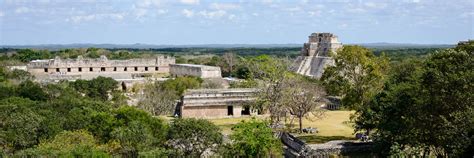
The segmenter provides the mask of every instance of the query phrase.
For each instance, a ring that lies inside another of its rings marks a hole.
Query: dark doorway
[[[228,116],[234,115],[233,114],[233,106],[228,106],[227,109]]]
[[[122,89],[125,93],[127,89],[127,88],[125,83],[123,81],[121,85],[122,87]]]
[[[243,107],[242,112],[241,110],[241,115],[250,115],[250,107]]]

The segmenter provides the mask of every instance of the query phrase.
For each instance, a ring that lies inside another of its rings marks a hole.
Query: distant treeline
[[[51,51],[44,49],[27,49],[5,48],[0,48],[0,54],[4,55],[0,57],[0,60],[17,60],[22,62],[26,62],[37,59],[49,59],[58,56],[62,58],[75,58],[80,55],[91,58],[97,58],[101,55],[105,55],[110,59],[125,59],[147,57],[153,56],[157,54],[162,54],[177,57],[188,55],[208,55],[206,54],[221,56],[226,53],[232,53],[238,56],[256,56],[264,54],[279,57],[284,57],[295,58],[300,55],[301,47],[286,47],[264,48],[247,48],[241,47],[243,48],[158,48],[148,49],[126,48],[112,48],[108,49],[98,48],[84,48],[64,49]],[[371,48],[375,55],[380,55],[383,53],[393,61],[399,61],[408,58],[416,58],[425,56],[438,50],[446,49],[437,47],[431,48],[415,48],[409,47],[395,48],[385,47],[383,48]]]

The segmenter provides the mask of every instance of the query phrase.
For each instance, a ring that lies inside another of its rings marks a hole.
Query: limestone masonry
[[[212,118],[235,117],[239,117],[243,115],[250,115],[252,111],[249,106],[244,106],[256,99],[257,89],[242,88],[240,89],[202,89],[188,90],[182,97],[178,104],[176,114],[182,117],[189,118],[187,117],[198,118]]]
[[[170,67],[170,72],[171,76],[175,77],[184,76],[191,76],[203,78],[221,78],[221,71],[220,67],[202,65],[186,64],[171,64]]]
[[[301,51],[301,56],[298,56],[292,69],[298,73],[303,75],[310,76],[316,78],[320,78],[324,72],[324,68],[328,65],[334,64],[334,60],[329,56],[330,52],[336,52],[340,48],[342,48],[342,43],[339,42],[337,36],[330,33],[312,33],[309,37],[308,43],[304,43],[304,45]]]
[[[27,66],[27,71],[34,75],[38,81],[72,80],[81,79],[92,79],[99,76],[110,77],[117,80],[131,80],[151,75],[154,73],[169,73],[169,65],[175,63],[175,58],[165,56],[161,56],[150,59],[140,59],[118,60],[108,60],[105,56],[95,59],[86,59],[80,56],[76,59],[61,59],[57,56],[55,59],[41,60],[32,60]]]

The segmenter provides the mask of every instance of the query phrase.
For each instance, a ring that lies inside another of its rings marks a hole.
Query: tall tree
[[[291,78],[286,81],[287,83],[286,87],[284,90],[285,97],[284,101],[286,101],[286,108],[290,114],[297,117],[299,122],[299,131],[302,132],[303,121],[303,117],[310,115],[316,118],[321,118],[324,114],[325,110],[319,107],[323,104],[323,100],[325,96],[325,92],[321,86],[314,83],[310,82],[306,79],[300,76],[296,76]]]
[[[342,104],[357,111],[351,118],[356,118],[363,114],[372,98],[382,90],[384,81],[386,78],[386,72],[388,68],[388,59],[383,56],[379,57],[374,56],[372,52],[368,49],[360,46],[344,46],[343,48],[338,50],[337,54],[333,54],[335,62],[335,66],[327,67],[321,79],[327,90],[330,95],[337,95],[342,96]],[[365,129],[369,135],[371,129],[366,126]]]
[[[269,126],[268,122],[261,121],[254,118],[248,121],[243,121],[237,124],[233,128],[233,132],[230,136],[231,141],[232,140],[230,145],[225,146],[223,153],[224,156],[239,157],[278,157],[281,153],[282,145],[279,139],[275,137],[272,130]]]
[[[236,64],[236,58],[234,53],[226,53],[222,56],[228,66],[228,70],[229,74],[232,74],[234,65]]]
[[[176,104],[176,100],[180,97],[176,94],[177,92],[173,90],[164,89],[163,84],[159,82],[154,82],[152,83],[147,83],[143,89],[143,93],[139,93],[140,97],[139,95],[138,107],[147,111],[154,115],[167,115],[172,114],[172,113],[175,109]]]
[[[398,151],[407,152],[414,154],[433,155],[441,157],[457,157],[463,154],[468,155],[472,147],[474,130],[474,106],[473,102],[474,86],[474,57],[472,52],[468,53],[464,51],[456,51],[452,49],[448,49],[430,55],[427,60],[417,66],[414,62],[405,63],[400,67],[396,67],[399,71],[393,71],[394,73],[386,85],[384,91],[376,96],[373,101],[374,105],[370,110],[375,113],[374,118],[377,131],[378,141],[383,153],[392,154]]]
[[[252,76],[248,78],[253,78],[258,79],[263,81],[263,85],[260,85],[259,90],[258,99],[258,103],[256,108],[266,111],[270,112],[270,117],[272,124],[279,122],[282,115],[286,112],[284,106],[284,95],[283,90],[285,86],[285,79],[291,74],[288,70],[289,66],[289,62],[286,60],[278,58],[274,58],[266,55],[262,55],[257,57],[251,58],[246,61],[249,68],[250,76]]]
[[[176,150],[178,154],[180,153],[185,154],[179,156],[183,156],[200,157],[207,150],[215,151],[217,146],[221,145],[222,141],[222,135],[219,128],[215,125],[207,120],[190,118],[184,119],[176,119],[171,123],[168,135],[168,145],[172,148]]]

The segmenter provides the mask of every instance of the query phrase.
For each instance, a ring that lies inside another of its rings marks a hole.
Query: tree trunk
[[[302,116],[298,116],[299,120],[299,129],[300,133],[304,132],[302,130]]]

